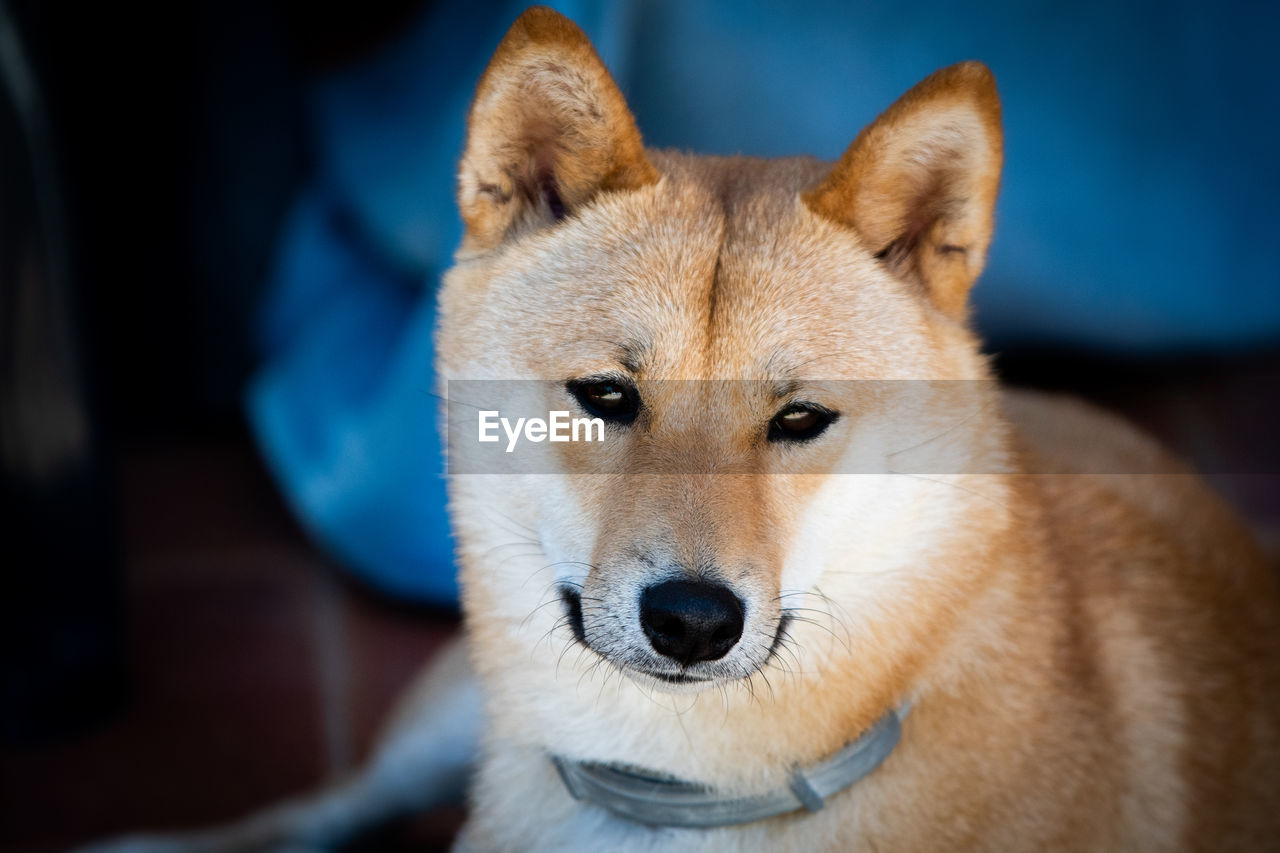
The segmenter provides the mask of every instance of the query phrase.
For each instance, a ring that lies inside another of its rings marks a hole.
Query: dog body
[[[446,798],[478,747],[469,820],[457,847],[468,851],[663,850],[1276,850],[1280,833],[1280,598],[1276,574],[1229,511],[1192,474],[1122,422],[1069,400],[1000,390],[967,324],[966,297],[985,260],[1002,155],[998,100],[990,72],[973,62],[943,70],[917,86],[858,136],[840,162],[701,157],[646,150],[614,82],[577,26],[548,9],[532,8],[514,24],[478,85],[458,185],[466,237],[440,294],[439,373],[449,405],[504,409],[504,399],[454,399],[460,381],[515,388],[547,411],[587,411],[609,421],[604,445],[542,444],[549,469],[497,476],[465,470],[471,446],[450,434],[450,511],[459,544],[467,641],[434,667],[368,771],[343,787],[199,837],[128,842],[111,850],[220,851],[329,847],[363,826]],[[840,751],[891,710],[902,716],[901,741],[880,765],[812,810],[709,829],[635,823],[571,796],[552,759],[610,765],[699,784],[727,798],[787,788],[794,774]]]
[[[1263,849],[1276,843],[1279,811],[1277,580],[1242,528],[1196,479],[1123,424],[1067,400],[1002,394],[965,323],[965,298],[986,253],[1000,160],[999,106],[988,71],[970,63],[931,76],[861,134],[835,168],[814,161],[708,158],[644,150],[621,96],[580,31],[551,11],[533,8],[517,21],[479,84],[459,184],[467,235],[441,295],[440,375],[449,380],[544,380],[547,409],[575,407],[573,381],[634,399],[629,421],[610,426],[615,455],[633,466],[662,460],[662,473],[591,472],[585,447],[557,447],[559,473],[451,477],[451,511],[460,544],[467,636],[486,702],[486,731],[463,848],[476,850]],[[615,765],[699,783],[729,796],[786,787],[790,772],[833,754],[893,708],[910,709],[899,745],[880,767],[812,812],[711,829],[653,828],[571,798],[550,757]],[[647,595],[666,581],[727,589],[739,600],[736,643],[719,657],[663,654],[646,615]],[[922,416],[936,419],[920,449],[951,460],[940,475],[900,473],[885,401],[860,383],[961,383],[965,401]],[[773,440],[782,419],[809,420],[837,414],[812,440]]]

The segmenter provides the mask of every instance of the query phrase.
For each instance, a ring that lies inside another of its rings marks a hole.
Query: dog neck
[[[554,756],[553,761],[569,793],[578,801],[605,809],[617,817],[650,826],[694,828],[708,828],[744,824],[803,810],[811,812],[821,811],[827,798],[849,787],[875,770],[893,750],[901,736],[901,716],[891,709],[859,737],[829,757],[813,765],[793,769],[787,784],[761,794],[741,796],[720,793],[710,787],[650,773],[643,773],[619,765],[578,762]]]

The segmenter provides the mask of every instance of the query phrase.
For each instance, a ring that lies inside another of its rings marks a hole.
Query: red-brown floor
[[[126,454],[121,467],[128,580],[130,695],[122,711],[96,730],[50,745],[4,754],[0,764],[0,850],[56,851],[107,835],[136,830],[195,827],[232,819],[281,797],[310,789],[348,770],[368,754],[381,722],[399,692],[458,626],[452,614],[412,611],[383,602],[345,582],[292,523],[246,440],[206,440],[140,448]],[[460,810],[434,814],[406,831],[421,848],[444,850],[461,819]]]

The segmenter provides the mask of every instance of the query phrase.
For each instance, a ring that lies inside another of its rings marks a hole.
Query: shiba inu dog
[[[440,366],[446,379],[547,379],[547,405],[603,416],[624,459],[664,459],[663,473],[581,472],[587,446],[556,447],[563,473],[520,477],[455,476],[451,486],[472,658],[485,696],[487,727],[464,846],[474,850],[1259,849],[1280,845],[1280,614],[1277,578],[1227,511],[1195,480],[1121,423],[1067,400],[1001,395],[966,323],[966,296],[984,264],[1001,165],[1000,107],[992,75],[976,62],[949,67],[921,82],[860,134],[835,167],[813,161],[707,158],[646,150],[620,94],[581,31],[554,12],[532,8],[515,23],[478,84],[458,190],[467,235],[441,295]],[[837,754],[887,715],[908,709],[897,744],[875,769],[812,806],[741,824],[680,826],[671,804],[654,807],[653,825],[616,816],[635,793],[622,783],[621,801],[573,797],[551,759],[697,784],[715,803],[795,789],[795,772]],[[940,476],[896,474],[891,460],[843,474],[840,459],[875,456],[880,400],[858,396],[865,382],[959,382],[966,390],[965,416],[939,415],[950,464]],[[516,530],[532,545],[532,559],[502,552]]]
[[[451,407],[461,382],[517,383],[541,410],[603,421],[605,441],[537,443],[541,468],[502,476],[464,465],[475,448],[450,435],[451,511],[459,542],[467,641],[435,670],[370,774],[345,789],[204,840],[212,850],[331,839],[365,819],[424,804],[461,773],[476,729],[480,748],[460,850],[1261,850],[1280,846],[1280,583],[1246,531],[1192,474],[1122,422],[1069,400],[1002,391],[967,324],[967,295],[984,265],[1002,160],[1000,106],[992,74],[977,62],[948,67],[921,82],[858,135],[838,164],[647,151],[620,92],[580,29],[553,11],[533,7],[516,20],[477,87],[458,184],[466,237],[440,294],[439,365]]]

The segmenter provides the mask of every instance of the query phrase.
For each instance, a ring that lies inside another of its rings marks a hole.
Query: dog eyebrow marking
[[[774,383],[771,390],[774,398],[780,400],[794,395],[799,389],[801,384],[798,380],[792,379],[781,380]]]
[[[638,342],[626,342],[617,344],[621,354],[618,360],[622,367],[632,374],[638,374],[643,366],[643,358],[646,347]]]

